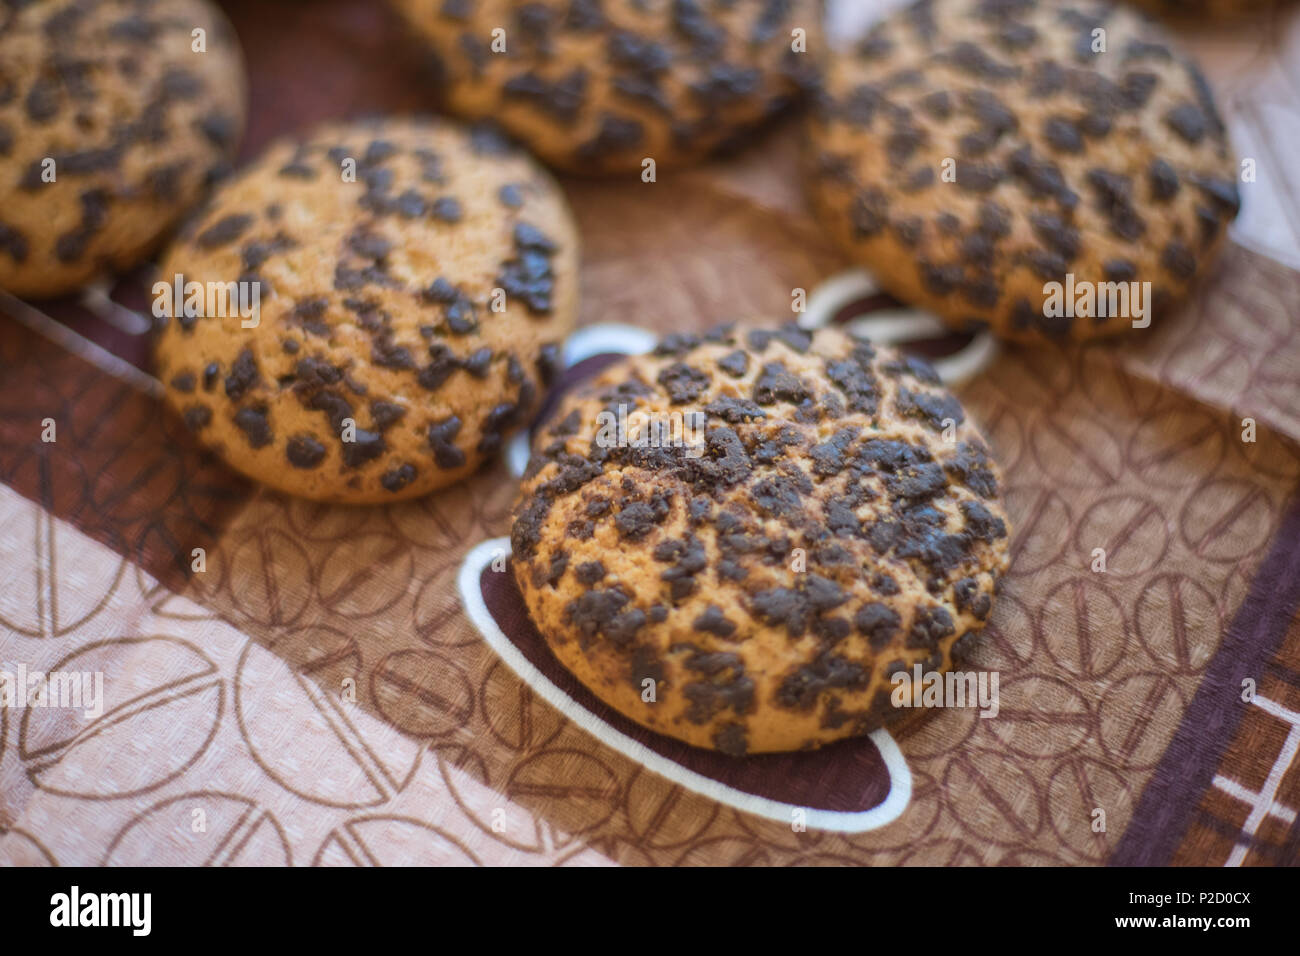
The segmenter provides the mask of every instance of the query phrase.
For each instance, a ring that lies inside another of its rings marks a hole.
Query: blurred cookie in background
[[[1097,337],[1143,328],[1182,300],[1211,263],[1238,208],[1237,165],[1209,87],[1201,73],[1159,26],[1135,11],[1091,0],[1033,0],[996,4],[970,0],[922,0],[877,24],[850,52],[830,58],[823,97],[811,125],[807,167],[809,193],[819,217],[842,247],[900,299],[931,310],[958,329],[990,328],[1000,336],[1020,340]]]
[[[431,47],[441,93],[448,108],[467,117],[495,119],[549,164],[577,174],[640,172],[647,157],[661,167],[689,163],[739,139],[753,127],[772,116],[816,80],[822,8],[818,0],[410,0],[391,0],[414,32]]]
[[[0,287],[19,296],[41,298],[72,292],[102,274],[129,269],[144,260],[181,216],[228,167],[243,127],[246,107],[244,68],[236,36],[223,15],[206,0],[49,0],[0,8]]]
[[[292,495],[344,503],[383,502],[418,496],[458,481],[499,450],[505,435],[526,424],[558,364],[561,344],[575,322],[579,241],[567,205],[552,179],[535,162],[494,135],[431,119],[379,119],[321,126],[301,141],[281,141],[216,192],[211,203],[163,258],[156,306],[162,315],[155,357],[168,402],[204,444],[245,475]]]

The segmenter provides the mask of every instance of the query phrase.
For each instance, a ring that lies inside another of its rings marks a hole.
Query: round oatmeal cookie
[[[326,125],[299,142],[282,141],[215,193],[211,203],[168,252],[161,266],[157,368],[170,404],[199,438],[238,470],[281,491],[318,500],[351,503],[390,501],[421,495],[461,479],[500,448],[505,435],[528,421],[542,390],[559,366],[561,342],[575,323],[578,241],[571,215],[559,188],[537,164],[493,134],[426,119],[385,119]]]
[[[983,439],[928,364],[831,329],[811,334],[791,325],[775,331],[719,329],[702,336],[670,336],[649,356],[623,360],[562,401],[538,436],[515,510],[512,568],[533,620],[560,662],[602,700],[636,722],[694,745],[735,755],[810,748],[877,728],[894,713],[892,674],[947,670],[987,619],[1007,557],[1008,530],[998,471]]]
[[[433,50],[433,64],[446,105],[460,115],[497,120],[551,165],[587,175],[641,170],[644,158],[653,158],[658,166],[686,164],[734,141],[785,106],[815,79],[821,0],[391,0],[415,32]]]
[[[41,298],[72,292],[103,273],[129,269],[143,261],[179,218],[229,166],[245,119],[245,83],[238,41],[224,16],[206,0],[44,0],[32,3],[0,3],[0,288],[23,297]]]
[[[1206,82],[1197,68],[1174,49],[1163,30],[1136,12],[1089,0],[921,0],[878,24],[858,45],[828,66],[825,96],[812,123],[807,169],[810,197],[833,237],[898,297],[933,311],[961,330],[986,328],[1009,339],[1091,338],[1143,327],[1183,298],[1209,264],[1238,208],[1235,160]]]

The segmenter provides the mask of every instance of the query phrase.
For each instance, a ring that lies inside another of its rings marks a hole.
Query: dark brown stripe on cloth
[[[0,480],[19,493],[140,566],[175,591],[189,575],[192,548],[212,548],[223,526],[249,496],[250,486],[197,445],[182,425],[164,412],[160,402],[0,314]],[[43,421],[48,418],[55,422],[56,442],[42,442]]]
[[[861,737],[841,740],[815,750],[786,753],[753,754],[740,761],[717,752],[691,746],[638,725],[601,701],[562,666],[531,620],[512,572],[499,573],[486,566],[480,574],[480,585],[486,606],[508,639],[548,680],[590,713],[619,732],[683,768],[744,793],[782,802],[790,806],[846,813],[861,813],[878,806],[890,795],[891,783],[888,769],[874,741]]]
[[[1135,813],[1108,865],[1117,866],[1167,866],[1194,819],[1195,810],[1213,778],[1223,755],[1250,706],[1242,700],[1242,681],[1247,677],[1259,682],[1269,661],[1281,643],[1300,602],[1300,498],[1293,499],[1273,542],[1182,720],[1142,796]]]

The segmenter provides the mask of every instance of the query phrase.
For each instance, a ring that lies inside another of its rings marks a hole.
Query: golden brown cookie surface
[[[877,25],[852,52],[834,58],[827,71],[826,96],[812,125],[808,164],[810,196],[837,241],[898,297],[932,310],[958,328],[987,326],[1012,339],[1085,338],[1122,333],[1170,311],[1211,261],[1238,207],[1236,165],[1206,83],[1196,67],[1181,57],[1161,28],[1133,11],[1090,0],[921,0]]]
[[[892,712],[890,674],[921,664],[926,671],[948,669],[956,642],[982,627],[1007,558],[1007,528],[998,472],[980,435],[926,364],[834,331],[805,332],[789,327],[775,332],[718,330],[703,337],[668,337],[655,355],[622,361],[562,401],[535,442],[512,529],[513,570],[534,621],[561,663],[605,702],[640,724],[691,743],[733,754],[800,749],[872,730]]]
[[[578,240],[564,197],[541,167],[496,137],[435,120],[393,119],[321,126],[303,142],[281,142],[222,188],[161,263],[162,281],[185,288],[259,290],[260,312],[255,328],[243,314],[186,316],[169,296],[155,354],[168,401],[204,443],[245,474],[288,493],[320,500],[356,503],[412,498],[457,481],[498,450],[505,435],[526,422],[556,364],[576,313]]]
[[[814,76],[821,6],[816,0],[399,0],[391,0],[417,34],[432,47],[446,104],[461,115],[497,120],[551,165],[581,173],[640,171],[647,156],[660,165],[694,161],[782,108]]]
[[[205,0],[49,0],[30,4],[0,5],[0,287],[20,296],[45,297],[72,291],[104,272],[123,270],[138,264],[216,176],[226,170],[243,126],[245,106],[243,63],[235,35],[222,15]]]

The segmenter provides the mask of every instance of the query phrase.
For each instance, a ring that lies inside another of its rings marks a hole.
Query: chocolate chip
[[[1218,207],[1230,217],[1235,216],[1240,206],[1240,198],[1235,180],[1212,176],[1198,176],[1193,179],[1196,187],[1210,197]]]
[[[1186,142],[1194,145],[1200,142],[1209,130],[1210,124],[1202,110],[1192,103],[1186,103],[1172,109],[1165,114],[1165,123]]]
[[[509,296],[517,296],[525,302],[531,312],[537,314],[550,312],[552,308],[552,296],[554,292],[554,276],[550,259],[558,249],[557,245],[538,229],[530,224],[520,222],[514,229],[515,258],[504,263],[498,281]]]
[[[1108,282],[1126,282],[1135,280],[1138,273],[1137,267],[1133,262],[1123,259],[1110,259],[1103,262],[1103,275]]]
[[[1160,158],[1155,158],[1151,163],[1148,169],[1148,180],[1153,198],[1158,201],[1168,201],[1176,196],[1180,187],[1178,176],[1172,165]]]
[[[644,537],[655,526],[657,519],[654,509],[646,502],[633,502],[622,509],[615,519],[615,525],[621,537],[634,540]]]
[[[749,360],[747,353],[738,349],[717,360],[717,366],[733,378],[741,378],[747,371]]]
[[[961,424],[965,418],[961,405],[954,397],[944,394],[938,395],[921,391],[914,391],[900,387],[895,403],[900,414],[926,421],[935,431],[942,431],[950,420],[953,424]]]
[[[253,448],[259,448],[264,447],[274,441],[265,409],[244,408],[239,410],[234,417],[234,424],[244,432],[248,444]]]
[[[398,149],[393,143],[383,140],[374,140],[369,143],[361,163],[366,166],[374,166],[382,163],[398,153]]]
[[[211,410],[207,407],[202,405],[191,405],[184,410],[183,419],[187,427],[192,431],[198,431],[210,424],[212,416]]]
[[[347,240],[348,247],[354,253],[363,258],[373,260],[381,260],[391,252],[392,244],[389,240],[364,230],[360,229],[350,234]]]
[[[58,79],[43,75],[37,77],[29,91],[24,104],[27,115],[34,123],[43,123],[53,118],[59,111],[61,104],[61,94]]]
[[[692,623],[693,629],[723,637],[730,637],[735,634],[737,628],[735,623],[727,618],[721,608],[716,605],[709,605],[706,610],[696,617]]]
[[[410,484],[417,476],[417,469],[409,463],[404,463],[398,467],[388,470],[381,478],[381,486],[386,490],[393,493],[399,492]]]
[[[317,467],[326,456],[326,447],[310,434],[301,434],[292,436],[286,446],[286,457],[292,466],[299,469],[311,469]]]
[[[444,196],[435,200],[430,208],[430,213],[433,218],[449,223],[458,223],[463,215],[462,207],[459,201],[454,197]]]
[[[805,354],[813,342],[811,333],[794,323],[785,323],[775,334],[775,338],[783,343],[792,350],[800,354]]]
[[[212,144],[224,150],[232,145],[236,137],[238,125],[233,118],[221,113],[214,112],[201,117],[197,122],[198,129]]]
[[[776,702],[787,709],[810,710],[825,691],[832,690],[842,690],[857,691],[865,689],[870,680],[871,671],[860,663],[827,653],[822,655],[810,664],[800,667],[784,678],[776,693]]]
[[[995,82],[1003,82],[1019,76],[1021,72],[1020,66],[1002,64],[989,55],[981,46],[969,41],[963,41],[956,44],[941,57],[959,69],[975,77]]]
[[[383,431],[404,417],[407,411],[406,407],[400,404],[382,401],[375,401],[370,404],[371,421],[374,427],[380,431]]]
[[[240,237],[253,223],[255,217],[245,214],[235,214],[224,217],[198,235],[195,240],[197,245],[205,249],[212,249],[231,243]]]
[[[1183,243],[1177,240],[1171,240],[1162,251],[1161,262],[1163,268],[1182,281],[1189,281],[1196,273],[1196,260],[1191,250]]]
[[[947,610],[941,606],[917,608],[907,639],[907,646],[932,651],[936,649],[940,640],[956,632],[951,616]]]
[[[644,140],[644,126],[638,121],[605,113],[602,118],[596,135],[576,148],[575,155],[579,162],[599,162],[611,153],[620,153],[638,147]]]
[[[550,385],[563,368],[561,347],[554,343],[547,343],[540,348],[537,363],[539,376],[543,385]]]
[[[954,602],[958,610],[969,610],[973,616],[980,620],[984,620],[991,609],[991,597],[981,589],[978,582],[973,578],[967,577],[957,582],[954,586]],[[955,645],[952,652],[957,655],[957,649]]]
[[[1146,104],[1159,81],[1157,75],[1149,72],[1130,72],[1125,75],[1120,83],[1126,105],[1131,109],[1139,109]]]
[[[587,83],[587,71],[579,66],[555,81],[549,81],[531,70],[511,77],[502,85],[503,97],[524,101],[566,124],[572,124],[577,118],[585,98]]]
[[[664,368],[657,377],[657,383],[667,391],[672,404],[684,404],[695,400],[709,388],[711,380],[707,374],[683,363],[678,362]]]
[[[364,464],[381,456],[387,448],[382,434],[364,429],[356,428],[351,441],[341,441],[342,455],[345,465],[350,468],[359,468]]]
[[[524,203],[524,199],[519,186],[512,184],[506,184],[501,187],[498,192],[498,197],[501,203],[509,208],[516,209],[521,207]]]
[[[766,413],[752,401],[734,398],[730,396],[723,395],[704,406],[705,413],[709,415],[719,417],[732,424],[736,424],[753,419],[760,419],[766,417]]]
[[[429,426],[427,432],[427,440],[435,455],[435,460],[439,467],[446,469],[454,469],[466,464],[466,455],[452,443],[460,430],[462,423],[458,417],[453,415]]]
[[[480,379],[485,379],[489,374],[493,357],[493,353],[490,347],[484,347],[477,350],[462,361],[462,367],[473,376]]]
[[[1031,226],[1036,236],[1050,248],[1061,255],[1067,262],[1072,260],[1077,256],[1080,242],[1079,232],[1058,216],[1050,213],[1036,213],[1029,216]]]
[[[956,171],[956,181],[958,186],[965,191],[977,193],[989,192],[1002,182],[1006,174],[1002,166],[995,163],[963,162],[958,164]]]
[[[761,405],[771,405],[780,400],[796,404],[810,397],[807,385],[796,375],[790,372],[782,362],[773,362],[764,365],[754,384],[752,396],[755,402]]]
[[[7,253],[14,262],[20,264],[26,261],[29,253],[29,245],[26,236],[16,228],[0,222],[0,251]]]
[[[1083,150],[1084,146],[1083,139],[1074,123],[1064,117],[1058,116],[1052,116],[1045,120],[1042,127],[1043,136],[1051,147],[1060,152],[1075,153]]]
[[[855,614],[854,623],[858,630],[867,637],[873,650],[880,651],[891,642],[898,631],[901,624],[900,616],[885,604],[874,602],[862,606]]]
[[[260,376],[256,360],[250,348],[244,348],[237,356],[231,367],[231,371],[225,380],[225,390],[228,397],[233,401],[239,401],[249,389],[260,383]]]
[[[936,119],[944,120],[950,117],[953,108],[950,95],[945,90],[936,90],[923,97],[920,104],[923,110]]]

